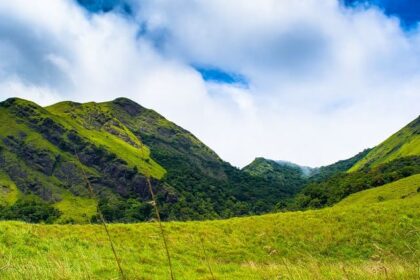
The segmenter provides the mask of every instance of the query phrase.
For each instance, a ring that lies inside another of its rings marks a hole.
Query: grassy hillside
[[[213,279],[208,268],[208,263],[217,279],[419,279],[420,237],[420,194],[417,190],[420,177],[416,175],[388,185],[352,195],[340,204],[330,208],[300,212],[295,212],[216,221],[196,222],[170,222],[164,224],[173,261],[175,279]],[[105,235],[100,225],[34,225],[17,222],[0,222],[0,279],[118,279],[118,271]],[[116,224],[110,226],[110,231],[121,259],[123,268],[129,279],[169,279],[168,271],[157,223],[143,223],[130,225]]]
[[[354,165],[349,171],[350,172],[356,171],[365,168],[371,168],[398,158],[410,156],[416,156],[420,155],[420,115],[418,118],[406,126],[373,149],[363,158]]]
[[[420,195],[420,173],[385,185],[384,186],[355,193],[351,195],[337,204],[337,206],[350,206],[358,204],[369,204],[392,200],[398,200],[416,196]]]
[[[364,190],[378,187],[398,180],[406,177],[420,173],[420,156],[411,156],[409,157],[402,157],[369,169],[364,169],[360,171],[352,172],[341,172],[325,179],[325,180],[309,182],[300,192],[283,206],[282,209],[295,210],[321,208],[327,206],[331,206],[339,202],[350,195]]]
[[[150,156],[150,149],[144,144],[123,124],[117,118],[105,105],[92,102],[83,104],[71,102],[62,102],[45,108],[51,113],[57,116],[62,120],[78,131],[80,135],[88,139],[124,160],[131,166],[136,166],[141,173],[149,175],[156,178],[162,178],[165,173],[165,169],[154,161]]]
[[[43,108],[32,102],[16,98],[12,98],[0,103],[0,175],[0,183],[9,189],[8,197],[4,197],[3,201],[10,200],[12,194],[18,192],[23,200],[26,196],[37,197],[59,209],[61,213],[60,222],[88,222],[96,213],[95,209],[98,204],[87,190],[83,176],[82,168],[90,179],[102,205],[109,205],[108,201],[118,201],[133,197],[141,202],[148,199],[144,174],[160,179],[164,176],[165,170],[151,158],[147,147],[141,144],[140,140],[133,136],[127,128],[105,111],[97,110],[95,104],[87,104],[78,110],[72,107],[73,116],[65,118],[56,111]],[[26,200],[25,207],[33,203]],[[21,218],[25,220],[31,220],[30,216]],[[64,106],[71,103],[62,103],[57,106]],[[10,208],[12,212],[19,209]]]
[[[3,172],[0,172],[0,204],[5,205],[11,205],[16,202],[20,195],[21,195],[20,192],[14,183],[9,177],[8,175]]]

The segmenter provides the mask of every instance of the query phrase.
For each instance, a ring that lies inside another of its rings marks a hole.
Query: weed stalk
[[[100,220],[105,230],[108,239],[115,259],[122,279],[125,280],[126,278],[123,270],[121,264],[120,259],[119,259],[113,242],[110,234],[108,228],[106,221],[98,205],[97,208],[97,212]],[[82,165],[81,168],[84,179],[93,198],[97,198],[94,191],[92,186]],[[79,156],[76,150],[75,149],[75,155],[80,164],[81,162]]]

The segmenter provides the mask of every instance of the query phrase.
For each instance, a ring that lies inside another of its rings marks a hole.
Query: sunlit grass
[[[420,121],[420,117],[412,122],[390,137],[385,141],[373,149],[361,160],[354,165],[349,171],[350,172],[357,171],[364,167],[374,167],[401,157],[420,155],[420,135],[418,132],[418,128]]]
[[[208,261],[217,279],[419,279],[420,239],[420,194],[412,193],[419,179],[416,175],[392,184],[350,196],[347,200],[352,202],[320,210],[284,213],[216,221],[196,222],[169,222],[164,224],[174,265],[175,279],[212,279],[207,265]],[[17,222],[1,222],[0,227],[0,279],[119,279],[118,270],[103,229],[100,225],[34,225]],[[161,237],[156,223],[140,223],[136,224],[114,224],[109,227],[125,272],[129,279],[170,279]],[[379,195],[384,196],[380,201],[367,199]],[[208,259],[206,260],[200,239],[203,240]],[[399,195],[385,195],[393,192]],[[408,191],[413,194],[405,196]]]
[[[68,223],[70,222],[82,224],[89,223],[92,216],[96,215],[97,203],[96,199],[76,196],[67,191],[61,195],[61,200],[53,205],[62,213],[60,217],[56,222],[59,223]]]
[[[16,201],[19,197],[21,195],[20,192],[13,181],[5,173],[0,171],[0,205],[11,205],[16,202]]]
[[[92,118],[88,113],[96,110],[104,114],[108,113],[107,109],[99,104],[93,102],[89,103],[81,104],[75,107],[71,107],[72,102],[62,102],[45,108],[51,113],[61,117],[60,119],[61,123],[64,123],[77,130],[80,135],[104,147],[109,151],[115,154],[120,158],[124,159],[130,166],[136,166],[139,170],[156,178],[162,178],[166,172],[165,169],[156,162],[150,157],[150,152],[149,148],[140,142],[140,140],[135,137],[132,132],[116,119],[114,121],[119,123],[121,127],[113,127],[113,129],[123,134],[138,146],[136,148],[119,137],[108,132],[103,128],[98,128],[86,127],[89,118]]]

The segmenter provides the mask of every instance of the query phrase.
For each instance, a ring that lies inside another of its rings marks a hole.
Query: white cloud
[[[0,97],[21,96],[46,105],[64,99],[80,101],[102,101],[125,96],[154,109],[191,131],[227,160],[236,165],[243,166],[257,156],[287,160],[309,165],[327,164],[353,155],[366,147],[373,146],[417,116],[420,102],[420,34],[416,31],[404,32],[395,18],[388,18],[376,9],[356,10],[345,9],[334,0],[244,1],[235,0],[193,1],[147,0],[133,3],[135,20],[119,13],[89,14],[70,0],[0,1]],[[248,87],[205,82],[192,64],[209,65],[245,75],[249,81]]]
[[[52,104],[60,101],[63,99],[53,89],[46,87],[39,86],[33,85],[28,85],[17,77],[6,80],[2,80],[0,84],[0,96],[2,100],[9,97],[15,97],[33,100],[37,101],[40,100],[48,104]]]

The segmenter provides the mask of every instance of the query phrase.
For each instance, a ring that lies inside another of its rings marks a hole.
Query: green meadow
[[[290,212],[214,221],[194,222],[169,222],[163,223],[171,255],[175,279],[420,279],[420,175],[415,175],[384,186],[354,194],[333,207],[301,212]],[[28,224],[20,222],[0,222],[0,279],[117,279],[121,278],[106,235],[101,225],[58,225]],[[109,230],[122,266],[126,279],[170,279],[168,265],[157,222],[133,224],[110,224]]]

